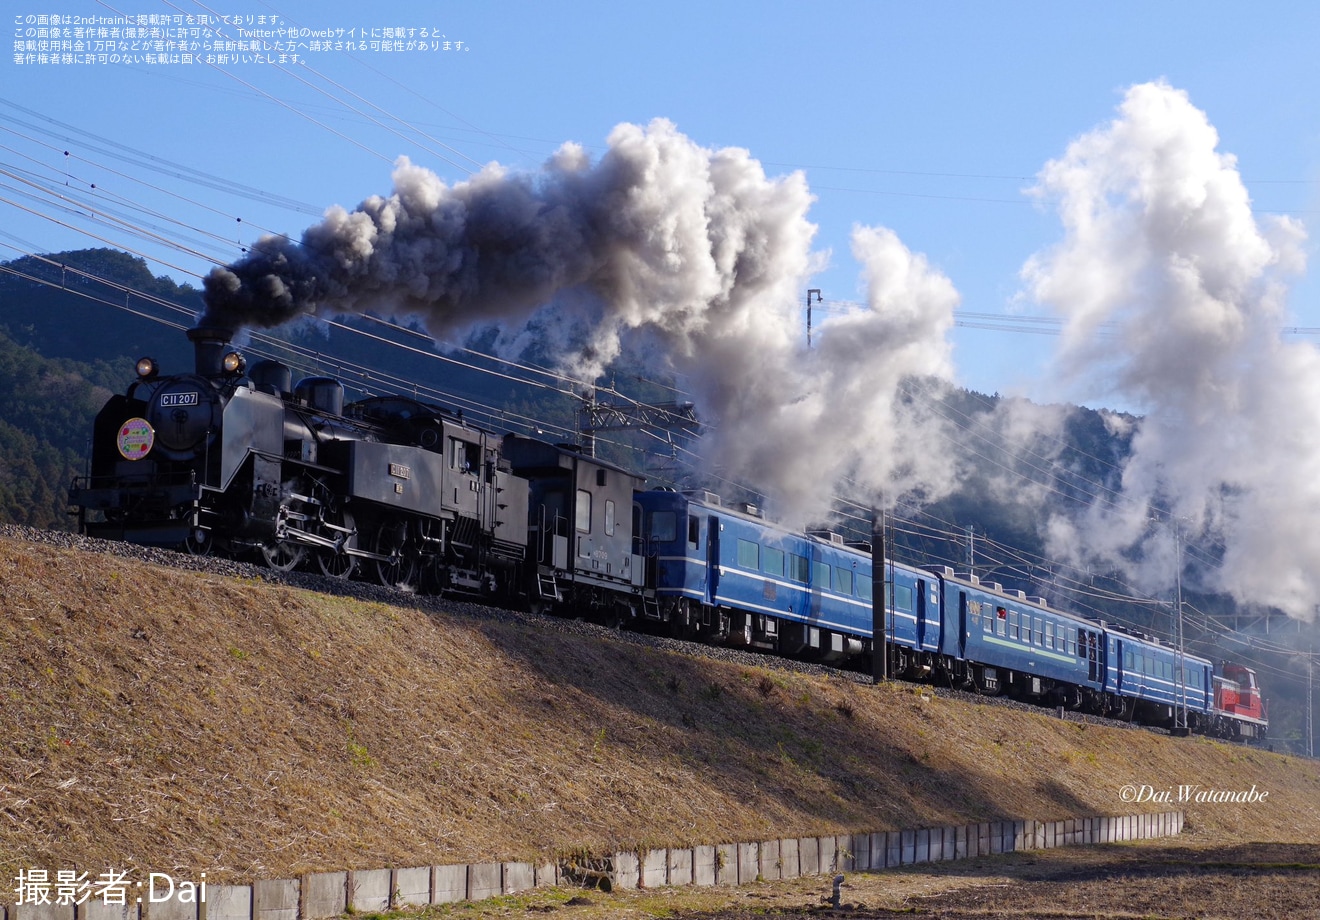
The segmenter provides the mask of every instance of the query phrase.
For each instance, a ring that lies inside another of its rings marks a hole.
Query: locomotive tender
[[[311,377],[294,384],[288,366],[264,360],[249,370],[226,329],[200,328],[187,332],[195,351],[195,372],[163,377],[153,359],[143,358],[125,395],[111,397],[95,420],[89,472],[70,489],[82,534],[205,552],[255,553],[276,570],[313,564],[330,577],[363,575],[393,587],[474,593],[531,607],[589,613],[615,625],[626,621],[701,640],[838,663],[872,654],[874,604],[884,609],[887,651],[894,675],[1173,727],[1179,708],[1191,730],[1228,738],[1262,740],[1268,725],[1254,671],[1179,653],[1167,644],[1050,607],[1044,601],[941,568],[886,564],[883,598],[873,597],[871,548],[826,532],[796,533],[767,521],[751,506],[727,507],[712,493],[643,489],[643,477],[574,449],[512,434],[501,436],[467,425],[461,416],[404,396],[370,397],[345,406],[343,384],[330,377]]]

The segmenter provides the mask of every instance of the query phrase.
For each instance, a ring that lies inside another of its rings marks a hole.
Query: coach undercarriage
[[[888,648],[888,672],[894,679],[938,685],[988,696],[1003,696],[1035,705],[1056,707],[1129,722],[1144,714],[1143,723],[1157,725],[1172,723],[1172,710],[1168,707],[1149,707],[1131,699],[1090,688],[889,643]],[[651,627],[677,637],[824,663],[870,667],[872,649],[870,641],[801,622],[698,603],[686,598],[665,598],[656,608]],[[1202,716],[1190,712],[1196,731],[1205,728]]]

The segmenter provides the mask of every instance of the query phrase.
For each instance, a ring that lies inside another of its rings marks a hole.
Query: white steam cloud
[[[418,317],[436,338],[497,323],[512,341],[530,324],[557,337],[565,366],[590,379],[630,348],[643,344],[690,381],[704,419],[714,424],[706,454],[725,476],[754,483],[795,523],[823,515],[843,476],[853,477],[864,498],[894,502],[905,493],[939,494],[951,481],[941,451],[928,449],[934,426],[902,397],[901,385],[914,376],[948,376],[948,347],[944,340],[958,298],[950,283],[885,230],[857,229],[853,249],[866,268],[868,307],[822,326],[818,349],[805,350],[799,308],[806,279],[821,260],[810,248],[815,229],[806,217],[812,198],[800,172],[772,180],[744,149],[705,150],[660,119],[645,128],[622,124],[610,134],[608,151],[594,164],[578,145],[566,145],[535,175],[512,174],[495,165],[454,186],[403,159],[395,169],[393,194],[368,199],[352,212],[335,207],[297,243],[266,237],[246,259],[209,275],[202,324],[227,328],[280,325],[303,314],[340,315],[371,311]]]
[[[946,338],[959,297],[951,282],[886,229],[855,227],[852,252],[863,266],[867,298],[865,306],[823,322],[816,347],[806,352],[800,345],[802,331],[795,313],[786,317],[773,343],[762,337],[753,351],[745,333],[716,344],[684,369],[709,402],[718,409],[721,425],[711,438],[710,451],[735,476],[768,483],[776,517],[800,526],[829,508],[830,495],[842,493],[859,500],[892,506],[901,497],[936,498],[952,489],[955,476],[943,420],[934,413],[930,392],[912,395],[908,388],[928,389],[951,378],[950,348]]]
[[[1218,151],[1218,133],[1184,93],[1158,82],[1130,88],[1114,121],[1078,139],[1040,174],[1037,193],[1057,203],[1065,234],[1059,245],[1030,259],[1022,273],[1036,299],[1057,309],[1067,320],[1056,366],[1060,380],[1087,399],[1115,397],[1143,412],[1122,477],[1119,499],[1100,498],[1081,515],[1054,517],[1049,524],[1049,553],[1083,562],[1103,561],[1126,569],[1150,590],[1170,585],[1175,566],[1168,512],[1187,537],[1222,549],[1222,565],[1204,570],[1205,588],[1225,591],[1247,605],[1274,605],[1302,619],[1314,616],[1320,581],[1320,352],[1310,345],[1283,342],[1286,279],[1303,268],[1303,229],[1292,219],[1256,220],[1233,156]]]

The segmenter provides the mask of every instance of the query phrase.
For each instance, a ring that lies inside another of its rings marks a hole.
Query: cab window
[[[456,438],[450,438],[450,458],[451,468],[463,472],[472,472],[480,467],[480,449],[479,445]]]
[[[577,490],[576,515],[576,529],[580,532],[587,533],[591,532],[592,508],[592,493],[586,490]]]

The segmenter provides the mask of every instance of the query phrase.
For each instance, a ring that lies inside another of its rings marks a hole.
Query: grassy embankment
[[[187,573],[109,556],[0,539],[0,703],[7,732],[0,750],[0,870],[13,877],[19,868],[160,871],[218,881],[284,877],[307,871],[537,857],[570,850],[705,843],[1014,818],[1049,819],[1169,808],[1120,801],[1124,784],[1268,790],[1265,803],[1186,805],[1194,832],[1218,840],[1311,841],[1320,838],[1320,768],[1314,763],[1204,740],[1179,740],[948,700],[911,686],[880,687],[672,654],[602,638],[585,639],[533,626],[322,596],[264,582]]]

